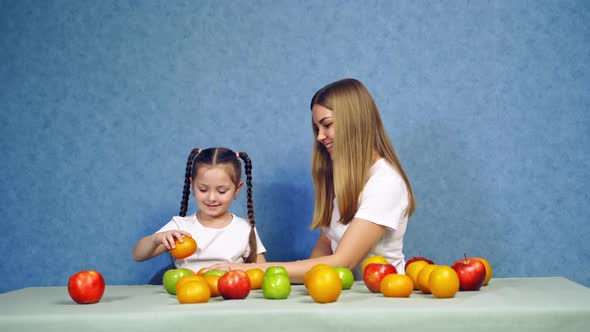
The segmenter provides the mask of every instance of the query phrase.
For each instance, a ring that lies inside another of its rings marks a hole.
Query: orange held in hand
[[[184,236],[182,243],[177,240],[175,242],[175,248],[170,249],[170,254],[176,259],[183,259],[193,254],[197,249],[197,243],[192,237]]]

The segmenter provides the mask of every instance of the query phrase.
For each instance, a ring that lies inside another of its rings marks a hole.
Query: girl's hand
[[[183,236],[192,237],[190,233],[180,230],[174,230],[172,231],[167,231],[154,234],[153,239],[155,245],[163,244],[168,250],[175,248],[175,241],[183,242]]]

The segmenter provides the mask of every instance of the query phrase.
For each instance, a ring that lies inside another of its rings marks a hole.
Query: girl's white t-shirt
[[[385,233],[371,250],[367,256],[379,255],[385,257],[391,264],[395,266],[399,274],[404,274],[405,260],[402,252],[403,244],[403,237],[405,233],[408,219],[405,213],[408,206],[408,191],[403,179],[396,169],[384,159],[378,159],[369,170],[369,178],[360,196],[360,204],[354,218],[363,219],[386,227]],[[330,226],[322,229],[331,242],[331,248],[334,253],[342,237],[349,225],[344,225],[338,221],[340,217],[337,201],[335,198]],[[362,264],[358,264],[354,271],[355,279],[360,280],[362,276],[361,272]]]
[[[202,225],[198,220],[196,214],[184,217],[176,216],[169,222],[155,233],[173,230],[182,230],[190,233],[197,243],[197,251],[192,255],[184,259],[175,260],[175,266],[178,268],[187,268],[197,272],[202,268],[218,263],[232,262],[239,263],[243,263],[250,253],[249,238],[251,227],[249,221],[232,214],[232,221],[226,226],[222,228],[209,228]],[[255,228],[257,247],[257,254],[267,252],[261,241]]]

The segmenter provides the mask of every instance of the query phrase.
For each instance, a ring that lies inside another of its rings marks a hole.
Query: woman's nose
[[[321,141],[325,139],[325,134],[324,134],[322,129],[319,129],[317,134],[316,139],[321,142]]]

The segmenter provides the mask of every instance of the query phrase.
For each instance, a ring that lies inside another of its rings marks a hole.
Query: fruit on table
[[[433,264],[432,264],[428,264],[421,268],[417,278],[419,288],[422,292],[426,294],[430,294],[431,292],[429,288],[429,279],[430,273],[438,266]]]
[[[178,280],[175,287],[176,287],[176,294],[178,294],[178,290],[184,283],[191,282],[202,282],[207,284],[207,282],[204,276],[202,276],[195,274],[190,274],[182,277]]]
[[[384,277],[381,282],[380,287],[380,292],[386,297],[409,297],[412,293],[414,289],[414,285],[412,280],[409,276],[405,275],[397,274],[389,274]]]
[[[236,299],[243,299],[247,297],[251,289],[250,279],[245,271],[241,270],[228,270],[218,281],[218,289],[220,294],[225,300]]]
[[[221,277],[217,275],[207,275],[209,276],[204,276],[204,277],[208,284],[211,292],[211,297],[215,297],[220,296],[220,295],[218,287],[218,282]]]
[[[410,263],[409,265],[406,265],[406,275],[408,275],[412,280],[414,284],[414,290],[418,290],[420,289],[417,278],[420,271],[424,266],[429,265],[430,264],[425,261],[421,260]]]
[[[433,261],[425,257],[421,256],[413,256],[406,261],[405,266],[405,270],[407,274],[407,269],[410,264],[417,261],[424,261],[428,263],[429,264],[435,264]]]
[[[310,270],[308,270],[304,275],[304,285],[307,290],[308,286],[308,281],[313,271],[324,268],[333,268],[333,267],[327,264],[322,263],[314,265]]]
[[[364,271],[367,265],[371,263],[388,264],[390,264],[389,263],[385,257],[378,255],[375,255],[368,257],[363,261],[362,268],[362,272],[364,275]]]
[[[179,240],[175,240],[175,247],[169,250],[170,254],[176,259],[183,259],[188,257],[192,255],[197,249],[197,243],[192,237],[184,236],[181,243]]]
[[[102,275],[97,270],[82,270],[69,277],[68,288],[68,292],[71,298],[78,304],[92,304],[100,301],[105,291],[105,281]]]
[[[376,293],[380,292],[380,285],[382,280],[386,275],[393,274],[397,274],[397,270],[392,264],[369,263],[365,268],[363,275],[363,280],[366,286],[371,292]]]
[[[262,285],[262,281],[265,273],[262,269],[258,268],[252,268],[254,269],[250,269],[246,270],[246,274],[247,273],[251,283],[251,289],[255,290],[256,289],[261,289]]]
[[[338,266],[334,267],[334,268],[338,274],[342,281],[342,288],[343,290],[347,290],[351,288],[354,283],[354,276],[351,270],[345,267]]]
[[[165,272],[163,276],[163,285],[165,289],[168,293],[172,295],[176,295],[176,285],[179,279],[185,276],[195,274],[192,270],[184,268],[180,268],[178,269],[170,269]]]
[[[480,289],[484,282],[486,277],[486,271],[484,263],[479,259],[467,258],[465,254],[465,258],[459,260],[454,263],[452,267],[457,273],[459,280],[460,286],[460,290],[465,291],[476,291]]]
[[[290,295],[291,289],[291,285],[288,274],[283,272],[275,273],[271,272],[267,274],[268,270],[264,274],[263,279],[261,285],[263,296],[268,299],[286,299]]]
[[[324,267],[313,268],[308,271],[307,282],[307,288],[310,295],[315,302],[320,303],[329,303],[337,301],[342,291],[342,281],[334,268],[328,266],[328,267],[322,266]]]
[[[484,264],[486,271],[486,276],[484,281],[483,286],[487,286],[492,277],[493,273],[493,271],[491,265],[488,260],[484,259],[486,258],[477,257],[473,257],[474,259],[478,259],[479,260]]]
[[[182,304],[193,303],[205,303],[209,301],[210,297],[210,290],[209,285],[205,282],[192,280],[184,283],[178,288],[177,293],[177,298],[178,302]]]
[[[459,279],[457,274],[454,269],[449,266],[440,265],[434,268],[430,273],[428,281],[428,286],[430,291],[435,297],[440,298],[451,298],[455,296],[459,289]]]
[[[210,270],[208,271],[203,273],[204,276],[213,275],[221,276],[225,274],[228,271],[222,270]]]

